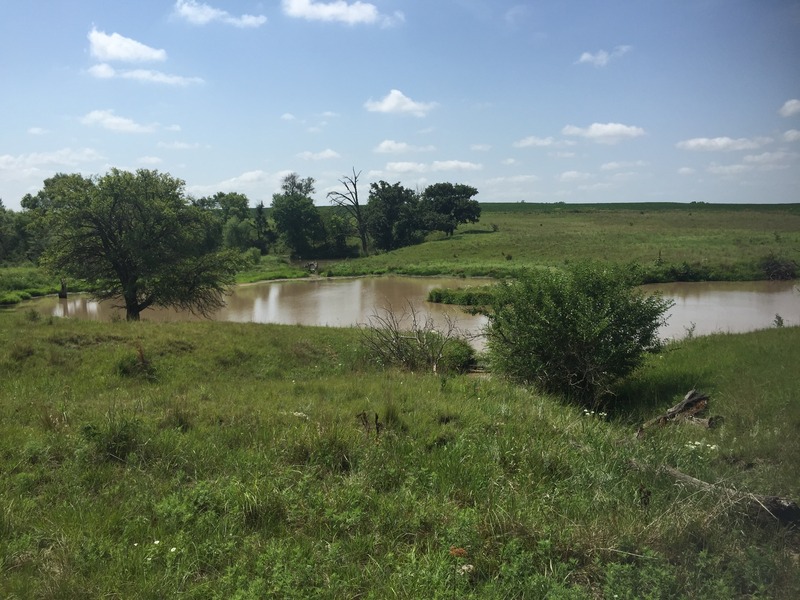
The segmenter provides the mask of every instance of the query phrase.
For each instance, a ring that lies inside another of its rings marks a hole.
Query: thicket
[[[614,383],[631,372],[643,362],[644,353],[660,349],[658,330],[671,303],[657,295],[648,295],[636,290],[628,272],[589,263],[578,263],[560,271],[545,269],[533,271],[497,286],[486,311],[489,319],[487,334],[490,360],[494,371],[520,381],[534,384],[542,390],[565,395],[590,404],[597,404],[609,394]]]

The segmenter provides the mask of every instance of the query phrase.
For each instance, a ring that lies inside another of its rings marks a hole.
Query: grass
[[[0,313],[0,594],[8,598],[124,597],[253,598],[598,598],[794,598],[800,595],[799,534],[772,523],[757,524],[723,496],[680,486],[656,470],[667,463],[701,479],[752,492],[800,498],[797,381],[792,366],[800,363],[800,328],[685,340],[656,356],[619,388],[619,404],[595,414],[500,380],[381,370],[364,353],[357,330],[225,323],[98,323],[46,318],[27,310]],[[672,425],[635,440],[636,425],[669,407],[694,385],[711,395],[711,413],[724,416],[724,426],[712,431]],[[632,471],[631,460],[647,468]]]
[[[643,282],[687,280],[754,280],[770,278],[760,264],[770,255],[789,261],[800,262],[800,205],[743,206],[694,204],[575,205],[521,204],[483,204],[480,223],[460,227],[452,238],[438,237],[423,244],[365,258],[347,261],[331,266],[328,273],[337,275],[400,273],[412,275],[448,274],[470,276],[508,276],[523,268],[562,265],[572,261],[591,258],[618,264],[639,263],[643,268]]]

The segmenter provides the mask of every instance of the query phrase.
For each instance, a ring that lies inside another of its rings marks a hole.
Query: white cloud
[[[470,146],[470,150],[483,152],[488,151],[491,149],[491,145],[487,144],[473,144]]]
[[[113,110],[93,110],[81,119],[81,123],[91,126],[96,125],[100,126],[107,130],[124,133],[147,133],[155,131],[156,125],[142,125],[128,118],[115,115]]]
[[[160,148],[177,150],[194,149],[200,148],[200,143],[190,143],[175,141],[173,142],[158,142],[157,146]]]
[[[435,161],[429,164],[414,162],[391,162],[386,164],[386,171],[394,173],[411,173],[413,172],[420,173],[450,171],[475,171],[483,169],[483,165],[464,161],[454,160],[448,160],[446,161]]]
[[[595,123],[585,128],[580,128],[573,125],[567,125],[562,130],[563,135],[580,136],[599,143],[613,144],[625,139],[630,139],[641,136],[645,134],[645,130],[640,127],[626,125],[618,123]]]
[[[94,28],[88,34],[90,45],[90,52],[92,56],[102,61],[145,62],[166,60],[167,55],[165,50],[153,48],[139,42],[116,33],[109,35]]]
[[[424,117],[431,110],[437,106],[436,102],[425,103],[413,101],[398,90],[392,89],[386,97],[379,101],[368,100],[364,105],[367,110],[372,112],[393,113],[404,113],[411,114],[418,117]]]
[[[800,100],[796,99],[790,99],[785,102],[783,106],[779,110],[779,114],[784,117],[789,117],[794,115],[800,113]]]
[[[386,171],[395,173],[427,172],[427,167],[424,163],[406,162],[391,162],[386,164]]]
[[[575,153],[573,152],[563,151],[560,151],[556,152],[552,152],[548,154],[550,156],[556,158],[571,158],[575,157]]]
[[[153,156],[142,156],[137,159],[137,163],[147,165],[157,165],[163,162],[161,158]]]
[[[292,121],[296,119],[296,118],[293,114],[289,113],[283,113],[280,118],[283,120],[288,121]]]
[[[392,15],[382,15],[375,5],[367,2],[357,1],[349,3],[344,0],[338,0],[327,2],[316,2],[312,0],[282,0],[283,11],[287,16],[309,20],[332,22],[341,22],[349,25],[362,24],[379,24],[383,26],[391,26],[404,21],[404,16],[402,12],[396,12]]]
[[[764,165],[780,163],[784,162],[788,159],[795,157],[796,154],[780,151],[776,152],[766,152],[756,155],[748,155],[743,158],[743,162],[753,164]]]
[[[751,166],[742,164],[720,165],[713,163],[707,167],[707,171],[712,174],[723,176],[735,176],[751,170]]]
[[[563,172],[558,176],[558,180],[562,182],[569,182],[580,181],[588,179],[592,176],[588,173],[572,170]]]
[[[574,64],[590,64],[596,67],[604,67],[613,59],[619,58],[630,51],[632,47],[628,45],[622,45],[614,48],[612,52],[601,50],[593,54],[585,51]]]
[[[384,140],[377,145],[373,150],[376,153],[381,153],[396,154],[412,152],[425,152],[435,150],[434,146],[416,146],[403,142],[399,142],[392,140]]]
[[[554,145],[556,141],[553,137],[541,138],[534,136],[529,136],[513,143],[514,147],[522,148],[527,147],[546,147]]]
[[[505,165],[513,165],[517,163],[517,160],[513,158],[507,158],[500,161]]]
[[[467,171],[482,170],[483,165],[465,161],[453,160],[449,160],[447,161],[434,161],[431,166],[432,171]]]
[[[735,151],[756,149],[771,142],[771,138],[762,137],[749,139],[745,138],[734,139],[729,137],[717,137],[715,138],[694,138],[678,142],[677,147],[681,149],[696,151]]]
[[[0,155],[0,172],[22,176],[27,176],[37,172],[41,169],[57,167],[73,167],[83,163],[104,160],[103,156],[93,149],[85,148],[77,150],[68,147],[52,152],[43,152],[26,154],[14,156],[8,154]]]
[[[539,181],[539,177],[535,175],[518,175],[514,176],[502,177],[491,178],[486,180],[486,183],[491,185],[505,183],[530,183],[534,182]]]
[[[153,83],[178,86],[185,86],[203,83],[203,79],[196,77],[187,77],[168,74],[158,71],[143,69],[124,70],[118,71],[106,63],[100,63],[89,68],[88,71],[93,77],[104,79],[118,78],[129,79],[147,83]]]
[[[606,163],[600,166],[601,170],[616,170],[628,168],[641,167],[648,165],[645,161],[639,160],[637,161],[614,161]]]
[[[45,135],[50,132],[48,130],[40,127],[30,127],[27,131],[30,135],[34,135],[38,136]]]
[[[340,158],[340,154],[329,148],[317,153],[315,153],[308,151],[303,152],[298,154],[297,156],[302,159],[307,160],[324,160],[336,158]]]
[[[800,131],[798,130],[793,129],[786,131],[783,135],[783,139],[788,142],[793,142],[800,141]]]
[[[245,14],[239,17],[233,16],[224,10],[215,8],[207,4],[201,3],[194,0],[177,0],[174,9],[174,14],[194,25],[205,25],[211,22],[217,21],[240,28],[254,28],[259,27],[267,22],[267,18],[262,15],[251,15]]]
[[[695,173],[695,169],[690,167],[682,167],[678,169],[677,173],[684,176],[693,174]]]

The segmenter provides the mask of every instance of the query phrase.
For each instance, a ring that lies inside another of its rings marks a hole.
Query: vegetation
[[[486,313],[489,319],[487,335],[493,372],[507,375],[518,381],[535,384],[543,391],[556,393],[596,406],[612,392],[613,385],[642,364],[645,352],[660,349],[658,330],[671,303],[657,295],[648,295],[635,290],[628,274],[589,263],[579,263],[562,272],[543,269],[497,286]]]
[[[678,485],[656,467],[666,464],[707,482],[722,481],[738,490],[800,498],[797,384],[791,365],[800,363],[800,329],[784,327],[745,335],[718,335],[684,341],[653,357],[615,389],[618,399],[607,415],[571,405],[504,380],[383,369],[364,348],[358,330],[223,323],[80,322],[19,310],[0,312],[0,586],[1,597],[250,598],[364,597],[445,598],[795,598],[800,595],[799,532],[750,518],[727,495]],[[636,426],[667,408],[695,385],[711,396],[711,413],[725,417],[723,426],[709,430],[674,424],[635,440]]]
[[[232,282],[237,266],[236,258],[229,252],[218,251],[213,241],[213,223],[201,209],[187,204],[183,196],[184,182],[154,171],[138,170],[135,174],[114,169],[96,181],[76,175],[59,176],[46,180],[44,191],[50,201],[42,218],[42,226],[50,232],[51,240],[41,258],[47,269],[55,275],[67,275],[85,282],[94,296],[100,299],[122,299],[128,320],[138,320],[141,312],[150,306],[167,306],[209,314],[224,304],[222,296]]]

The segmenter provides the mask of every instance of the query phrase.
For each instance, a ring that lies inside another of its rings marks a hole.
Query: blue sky
[[[57,172],[103,174],[111,167],[159,169],[185,180],[188,193],[197,196],[236,190],[268,205],[284,174],[293,171],[317,179],[317,204],[354,168],[360,172],[364,199],[370,182],[382,179],[415,188],[442,181],[475,185],[481,201],[575,202],[690,201],[749,203],[800,202],[800,0],[361,0],[136,0],[2,0],[0,10],[0,199],[15,211],[23,194],[40,190],[43,180]]]

